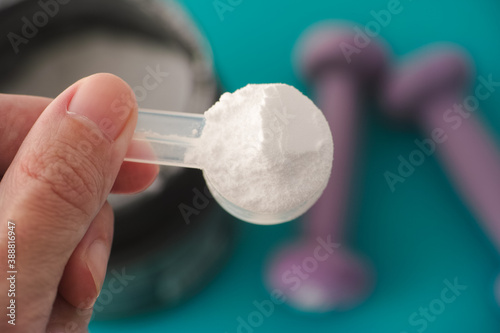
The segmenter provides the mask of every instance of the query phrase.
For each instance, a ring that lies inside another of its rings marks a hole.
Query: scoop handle
[[[127,153],[125,160],[135,162],[183,167],[194,168],[200,168],[199,166],[185,161],[185,155],[187,150],[197,145],[205,124],[205,119],[202,114],[198,114],[168,111],[164,111],[144,109],[140,109],[138,113],[138,120],[135,132]]]

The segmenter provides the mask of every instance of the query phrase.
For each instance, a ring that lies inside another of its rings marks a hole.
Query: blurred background
[[[500,331],[500,310],[495,300],[494,283],[500,268],[498,254],[472,214],[455,191],[435,156],[427,157],[411,176],[391,190],[384,175],[388,171],[396,173],[400,155],[407,156],[416,148],[414,140],[423,137],[417,129],[395,126],[384,118],[375,102],[361,109],[363,131],[357,158],[350,209],[354,212],[346,223],[348,231],[345,241],[351,248],[369,258],[377,275],[374,289],[364,302],[351,310],[314,314],[297,311],[285,304],[274,304],[271,312],[256,305],[271,299],[264,281],[270,258],[280,245],[297,238],[307,217],[278,226],[257,226],[234,219],[203,195],[204,183],[199,171],[165,168],[160,178],[147,193],[134,197],[115,196],[110,198],[117,212],[117,230],[107,283],[96,306],[90,332],[303,332],[309,330],[316,332],[470,332],[495,333]],[[50,19],[27,44],[19,44],[19,52],[14,55],[10,45],[2,45],[0,91],[54,96],[78,78],[101,70],[121,75],[134,89],[142,107],[203,113],[223,91],[233,91],[250,83],[287,82],[313,98],[314,92],[297,74],[291,59],[295,44],[305,29],[317,22],[330,19],[351,21],[362,29],[374,19],[372,12],[387,9],[391,0],[342,1],[338,0],[279,1],[267,0],[91,1],[72,0]],[[467,49],[475,64],[474,87],[480,75],[500,82],[500,20],[500,4],[497,0],[459,1],[401,0],[398,5],[402,8],[378,34],[391,48],[395,64],[408,53],[437,41],[453,42]],[[3,32],[19,30],[20,17],[41,11],[36,1],[8,1],[1,5]],[[478,114],[500,148],[500,90],[480,103]],[[453,302],[441,302],[443,289],[457,282],[462,286]],[[194,198],[200,199],[198,211],[187,220],[180,212],[179,204],[195,205]],[[158,83],[152,90],[142,82],[148,74]],[[106,287],[114,277],[122,283],[119,289]]]

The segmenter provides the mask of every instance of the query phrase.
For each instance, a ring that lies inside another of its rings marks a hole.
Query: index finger
[[[35,122],[43,111],[50,103],[53,100],[49,98],[21,95],[16,95],[0,94],[0,175],[3,175],[11,163],[21,144]]]

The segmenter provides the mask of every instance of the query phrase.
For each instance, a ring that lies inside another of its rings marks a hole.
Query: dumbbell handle
[[[428,106],[421,114],[420,121],[427,135],[431,136],[434,129],[440,128],[444,129],[447,135],[447,140],[436,145],[436,150],[441,161],[458,191],[469,205],[471,210],[486,230],[500,254],[500,153],[492,138],[473,113],[470,113],[470,117],[462,120],[460,124],[455,123],[456,129],[452,128],[450,122],[445,120],[444,113],[458,99],[451,97],[441,99],[441,101]]]
[[[347,71],[325,71],[315,82],[315,99],[319,107],[323,112],[330,126],[334,143],[334,159],[331,177],[322,195],[309,212],[309,219],[306,225],[308,235],[314,239],[318,236],[327,234],[332,236],[333,241],[342,242],[347,210],[349,203],[349,197],[354,161],[359,133],[356,129],[359,122],[357,111],[359,95],[357,81],[352,72]]]

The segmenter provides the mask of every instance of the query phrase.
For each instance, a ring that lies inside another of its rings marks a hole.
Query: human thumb
[[[57,97],[43,112],[30,131],[0,183],[0,266],[2,275],[9,271],[15,271],[15,300],[19,314],[16,329],[20,332],[31,332],[47,325],[65,266],[103,206],[115,180],[125,155],[137,121],[137,105],[132,91],[124,81],[109,74],[98,74],[80,80]],[[13,267],[7,267],[7,259],[8,227],[14,225],[15,261]],[[89,265],[105,265],[107,259],[89,258]],[[6,295],[9,286],[3,277],[0,281],[0,293]],[[102,280],[104,267],[96,269]],[[4,296],[0,296],[3,305],[8,303]]]

